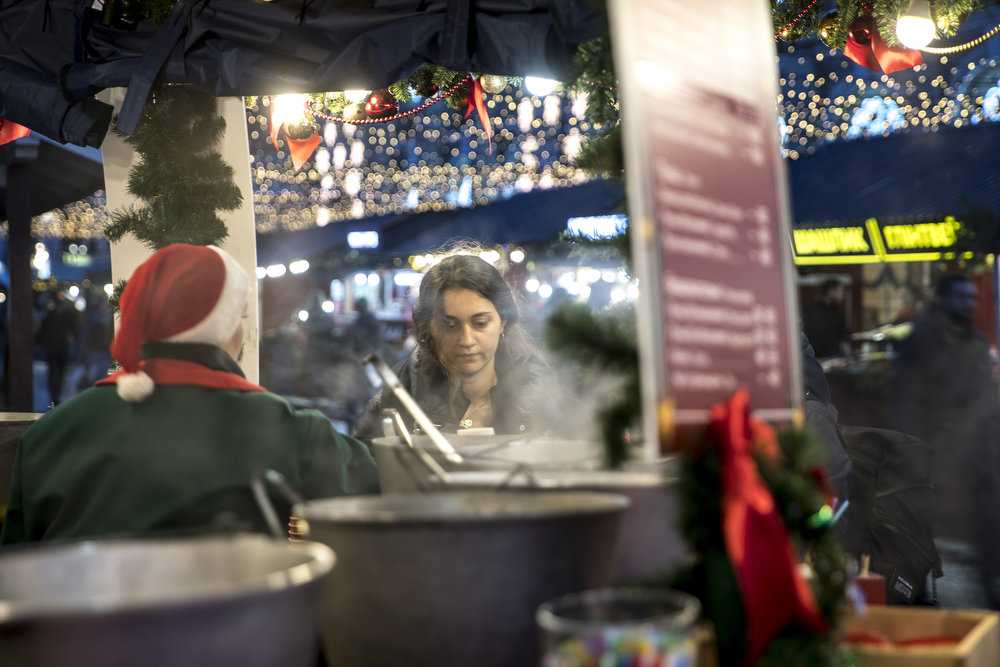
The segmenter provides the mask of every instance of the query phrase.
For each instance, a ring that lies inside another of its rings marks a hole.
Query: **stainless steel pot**
[[[330,548],[314,542],[289,543],[258,535],[245,535],[165,540],[110,540],[6,550],[0,554],[0,664],[22,667],[67,667],[204,666],[315,667],[322,584],[336,560]]]
[[[4,412],[0,412],[0,506],[4,506],[8,501],[12,478],[14,463],[21,436],[25,430],[41,417],[43,413]]]
[[[558,469],[597,469],[602,461],[602,451],[599,443],[555,438],[525,438],[514,436],[473,436],[450,434],[447,438],[461,456],[461,462],[455,463],[437,449],[427,436],[413,435],[413,445],[432,457],[447,471],[488,470],[514,472],[516,468],[526,466],[535,471]],[[419,458],[416,451],[408,446],[397,435],[373,439],[373,450],[377,463],[382,493],[405,493],[426,490],[435,487],[433,475]]]
[[[629,501],[617,494],[575,492],[555,493],[478,491],[355,497],[317,500],[296,505],[294,513],[307,521],[309,538],[327,544],[337,552],[338,565],[326,583],[322,627],[327,660],[331,667],[358,667],[396,665],[436,667],[453,666],[501,667],[538,665],[540,639],[533,620],[536,607],[545,600],[564,593],[605,586],[610,583],[619,520]]]
[[[662,574],[669,574],[676,568],[693,557],[691,549],[681,534],[680,524],[678,487],[680,478],[662,469],[658,471],[610,470],[534,470],[529,474],[510,475],[507,471],[487,470],[463,470],[450,472],[450,488],[458,490],[495,489],[499,487],[522,490],[529,488],[541,491],[597,491],[617,493],[629,498],[630,504],[621,521],[613,578],[616,583],[626,583]]]

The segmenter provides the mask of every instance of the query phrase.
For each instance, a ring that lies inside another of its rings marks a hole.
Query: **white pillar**
[[[226,129],[218,149],[225,161],[233,168],[235,181],[243,196],[242,206],[234,211],[220,211],[219,215],[227,227],[229,234],[221,245],[245,268],[251,278],[241,366],[246,376],[252,382],[258,382],[259,314],[258,283],[256,276],[256,242],[249,146],[244,104],[242,98],[218,98],[218,110],[226,122]],[[108,212],[131,203],[142,205],[127,192],[128,173],[138,156],[119,136],[109,132],[102,145],[103,162]],[[133,236],[128,235],[119,242],[111,244],[112,276],[113,282],[128,278],[139,264],[152,253]],[[125,89],[115,88],[102,91],[100,98],[120,109]]]

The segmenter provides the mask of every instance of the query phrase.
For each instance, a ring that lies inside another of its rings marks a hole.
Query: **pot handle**
[[[540,486],[533,470],[529,464],[521,462],[516,464],[511,471],[494,489],[499,491],[506,489],[511,483],[520,474],[524,477],[529,487],[534,488]]]
[[[287,539],[288,535],[287,529],[282,529],[275,510],[267,492],[267,483],[273,484],[293,505],[304,503],[305,499],[287,480],[280,472],[272,469],[260,469],[254,473],[251,479],[251,488],[255,499],[264,517],[269,529],[277,539]]]
[[[396,409],[388,408],[382,411],[386,430],[394,429],[398,436],[430,472],[432,481],[439,486],[446,487],[451,483],[451,479],[447,471],[423,448],[415,446],[411,435],[403,420],[401,415]],[[417,484],[423,491],[425,487],[417,473],[408,466],[406,466]]]

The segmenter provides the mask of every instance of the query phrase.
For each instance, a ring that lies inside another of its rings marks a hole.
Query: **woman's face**
[[[431,330],[436,342],[441,363],[464,377],[470,377],[486,370],[492,371],[496,352],[504,325],[496,308],[491,301],[469,289],[447,289],[442,294],[442,315],[433,321]]]

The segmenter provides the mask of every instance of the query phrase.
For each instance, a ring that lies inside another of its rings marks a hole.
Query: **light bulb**
[[[934,37],[936,30],[935,25],[930,13],[929,0],[911,0],[905,14],[898,19],[896,27],[896,35],[900,42],[909,48],[916,49],[924,48]]]
[[[541,97],[547,95],[554,91],[558,82],[554,80],[540,77],[526,76],[523,81],[525,87],[532,96]]]
[[[275,97],[272,101],[273,108],[272,117],[275,126],[279,126],[283,123],[288,123],[292,125],[302,124],[305,119],[305,107],[307,100],[306,95],[296,94],[285,94]]]

